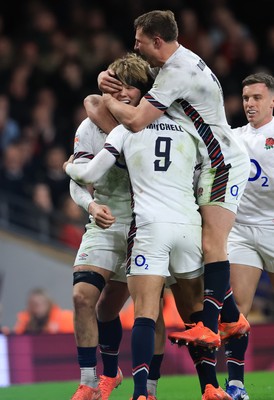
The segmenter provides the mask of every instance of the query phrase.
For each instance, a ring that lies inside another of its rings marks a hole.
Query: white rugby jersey
[[[189,133],[199,140],[199,152],[202,157],[203,164],[211,168],[222,167],[229,164],[233,165],[233,159],[240,157],[245,150],[239,144],[227,122],[223,101],[223,95],[221,86],[217,78],[210,69],[198,55],[180,45],[178,49],[171,56],[161,68],[156,68],[151,74],[156,75],[152,89],[144,96],[148,101],[157,108],[166,112],[181,125]]]
[[[248,124],[242,127],[234,129],[234,132],[241,137],[248,151],[251,161],[251,170],[249,179],[243,195],[241,199],[236,218],[236,222],[248,225],[269,225],[274,227],[274,117],[271,122],[257,129]]]
[[[123,156],[120,156],[116,161],[115,165],[99,179],[93,183],[94,192],[93,193],[93,197],[96,203],[106,205],[110,208],[112,213],[116,218],[116,222],[125,223],[130,223],[132,216],[130,185],[128,173]],[[87,117],[80,125],[76,131],[74,145],[74,164],[86,163],[92,159],[103,149],[107,135],[101,130]]]
[[[88,165],[82,166],[69,164],[65,170],[73,179],[88,182],[92,182],[114,163],[123,151],[129,173],[134,197],[134,209],[137,226],[153,222],[183,223],[197,225],[201,225],[201,219],[195,199],[193,188],[193,176],[197,153],[197,146],[194,139],[184,131],[182,127],[166,116],[163,116],[138,133],[132,133],[121,125],[115,128],[108,136],[104,148]]]

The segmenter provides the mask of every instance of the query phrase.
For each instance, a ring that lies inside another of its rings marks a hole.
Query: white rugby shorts
[[[197,270],[197,276],[202,275],[201,226],[197,225],[193,225],[170,223],[150,223],[137,228],[134,237],[130,237],[133,242],[133,246],[128,256],[127,275],[155,275],[167,277],[172,275],[187,279],[194,278]]]
[[[246,265],[258,268],[274,274],[274,248],[273,244],[274,232],[274,227],[260,226],[249,226],[236,223],[229,234],[228,241],[228,258],[231,264],[235,264]]]
[[[83,236],[81,243],[76,256],[74,266],[80,265],[97,266],[113,272],[117,275],[112,277],[112,280],[117,280],[122,282],[126,282],[125,268],[126,264],[127,246],[127,240],[129,225],[120,223],[114,223],[109,229],[103,229],[97,226],[94,221],[86,225],[86,231]]]
[[[236,214],[238,206],[248,180],[250,171],[250,160],[247,154],[241,153],[238,157],[234,159],[231,167],[217,168],[208,168],[208,165],[203,166],[197,178],[196,195],[198,206],[211,205],[217,205],[227,209],[235,213]]]

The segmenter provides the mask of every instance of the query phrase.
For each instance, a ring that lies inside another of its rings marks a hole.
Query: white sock
[[[239,380],[233,380],[229,381],[229,386],[236,386],[240,388],[241,389],[242,389],[244,388],[244,384]]]
[[[98,380],[96,370],[96,366],[94,367],[84,368],[80,368],[81,373],[81,377],[80,384],[88,386],[94,388],[98,386]]]
[[[152,380],[148,379],[147,382],[147,389],[151,395],[156,396],[157,392],[157,388],[158,380]]]

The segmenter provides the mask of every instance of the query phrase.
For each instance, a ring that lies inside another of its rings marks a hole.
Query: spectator
[[[33,188],[33,192],[32,199],[37,208],[46,213],[50,213],[53,211],[53,207],[49,188],[46,184],[42,183],[37,183]]]
[[[17,195],[24,198],[28,197],[29,193],[28,178],[25,173],[25,160],[18,144],[14,143],[9,145],[5,151],[3,156],[1,169],[0,170],[0,186],[1,190],[10,195]]]
[[[20,128],[17,122],[10,117],[9,102],[9,98],[5,95],[0,95],[0,152],[1,152],[6,149],[8,145],[20,137]]]
[[[59,240],[64,243],[69,247],[74,249],[78,249],[80,245],[84,231],[85,231],[83,225],[85,221],[84,220],[85,213],[83,211],[72,199],[69,194],[64,198],[62,206],[62,210],[64,221],[62,219],[61,227],[59,233]]]
[[[73,333],[73,314],[72,310],[66,310],[62,309],[53,301],[45,290],[40,288],[35,288],[29,292],[26,309],[18,313],[16,323],[13,330],[15,334],[21,334],[60,333]]]
[[[69,180],[68,176],[64,172],[62,166],[65,161],[67,156],[64,148],[60,146],[55,145],[49,149],[45,156],[45,161],[44,170],[40,174],[38,178],[39,181],[43,180],[50,188],[51,198],[54,206],[57,210],[61,206],[61,202],[65,195],[69,194]]]

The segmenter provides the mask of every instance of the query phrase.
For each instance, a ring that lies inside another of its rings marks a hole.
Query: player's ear
[[[162,39],[159,37],[154,37],[153,42],[155,48],[158,49],[160,48],[162,43]]]

